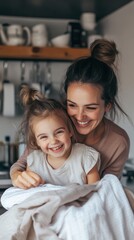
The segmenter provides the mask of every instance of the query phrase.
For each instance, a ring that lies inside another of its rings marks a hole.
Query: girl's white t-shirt
[[[93,167],[97,164],[99,171],[100,163],[100,154],[94,149],[83,144],[75,143],[77,144],[73,144],[70,156],[68,158],[61,167],[57,169],[53,169],[48,162],[46,154],[39,150],[34,150],[27,158],[27,165],[30,169],[32,171],[36,173],[42,177],[42,179],[44,179],[46,184],[47,183],[57,185],[67,185],[73,183],[81,184],[85,184],[87,183],[86,178],[86,176]]]

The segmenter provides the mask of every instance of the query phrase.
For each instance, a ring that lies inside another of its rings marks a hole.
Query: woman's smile
[[[78,127],[82,127],[83,128],[89,126],[89,123],[90,125],[91,121],[80,121],[76,120],[76,125],[77,123]]]

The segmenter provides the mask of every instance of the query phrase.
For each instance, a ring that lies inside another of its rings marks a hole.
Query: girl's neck
[[[97,142],[101,141],[102,137],[103,138],[105,131],[105,124],[103,119],[98,126],[90,133],[86,135],[78,135],[78,142],[84,143],[84,144],[92,146],[96,144]]]
[[[51,156],[47,156],[47,161],[48,163],[53,169],[57,169],[64,165],[64,164],[66,160],[63,160],[56,158],[55,159],[50,157]]]

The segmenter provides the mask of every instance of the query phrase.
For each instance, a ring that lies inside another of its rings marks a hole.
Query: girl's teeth
[[[57,150],[61,148],[61,146],[56,146],[58,147],[52,148],[53,150]]]

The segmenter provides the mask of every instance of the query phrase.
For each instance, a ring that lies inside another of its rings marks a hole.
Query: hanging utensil
[[[8,63],[5,61],[3,64],[4,71],[3,88],[3,115],[6,116],[14,116],[15,114],[15,88],[14,84],[9,81],[7,77],[8,73]]]
[[[48,98],[51,92],[52,88],[52,76],[50,64],[47,64],[47,81],[45,85],[45,96]]]
[[[20,63],[21,71],[21,85],[19,86],[23,87],[24,85],[28,85],[25,81],[25,62],[21,61]]]
[[[0,114],[2,111],[2,98],[3,84],[2,77],[0,75]]]
[[[23,86],[28,85],[28,84],[25,80],[25,70],[26,66],[24,61],[21,61],[20,64],[20,84],[16,89],[16,107],[17,115],[22,115],[24,111],[24,107],[22,105],[20,101],[20,95],[19,97],[20,91],[21,90]]]
[[[40,67],[38,62],[34,62],[33,65],[33,76],[31,85],[32,87],[33,88],[39,91],[43,90],[41,89],[42,85],[41,87],[40,76]]]

